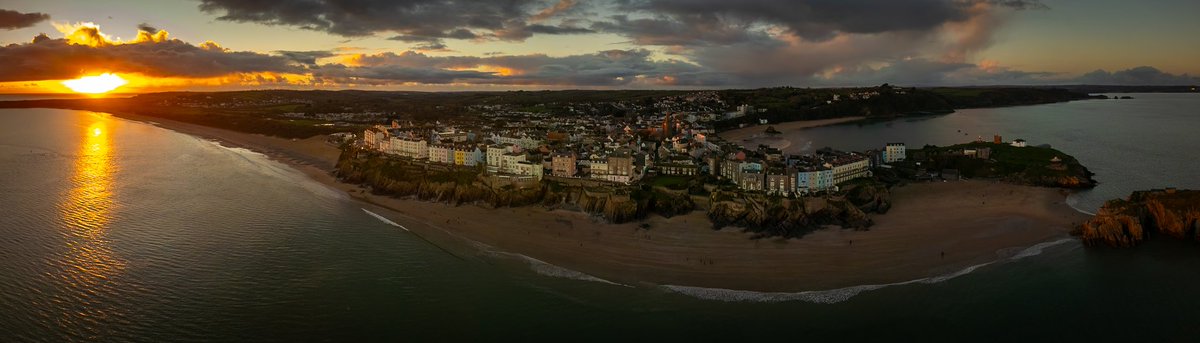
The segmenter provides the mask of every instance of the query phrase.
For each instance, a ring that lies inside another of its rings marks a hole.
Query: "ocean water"
[[[1089,249],[1072,240],[1048,243],[1018,251],[997,252],[1010,258],[949,275],[893,285],[871,285],[793,293],[762,293],[680,287],[616,284],[520,255],[466,243],[438,246],[406,230],[421,224],[380,220],[364,206],[258,154],[143,124],[83,110],[0,110],[0,338],[2,342],[125,341],[605,341],[741,341],[754,339],[942,341],[972,338],[985,341],[1119,339],[1191,341],[1200,334],[1200,295],[1200,246],[1191,242],[1157,241],[1129,250]],[[940,132],[957,130],[975,120],[982,129],[1008,128],[1034,143],[1046,142],[1080,157],[1112,191],[1151,184],[1197,185],[1193,156],[1173,130],[1195,122],[1200,98],[1136,94],[1137,100],[1075,103],[969,111],[917,121],[820,128],[806,131],[817,142],[874,145],[854,138],[888,141],[914,136],[887,136],[910,126],[938,145]],[[1133,153],[1107,150],[1085,136],[1122,135],[1103,142],[1124,142],[1155,158],[1109,159]],[[1072,137],[1050,127],[1066,121],[1080,131]]]

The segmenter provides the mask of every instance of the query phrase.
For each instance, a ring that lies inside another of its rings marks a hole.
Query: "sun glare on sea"
[[[119,76],[111,73],[105,73],[100,75],[82,77],[74,80],[67,80],[60,82],[65,86],[78,93],[97,94],[106,93],[126,84],[128,82]]]

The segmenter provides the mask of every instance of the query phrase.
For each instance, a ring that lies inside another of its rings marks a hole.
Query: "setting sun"
[[[78,93],[82,93],[97,94],[109,92],[127,83],[127,81],[119,76],[111,73],[105,73],[100,75],[82,77],[77,79],[62,81],[63,85]]]

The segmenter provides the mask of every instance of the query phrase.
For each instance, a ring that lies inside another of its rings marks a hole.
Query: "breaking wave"
[[[499,251],[489,245],[475,241],[468,241],[475,247],[486,254],[495,257],[516,259],[527,264],[531,270],[540,275],[552,277],[584,281],[596,282],[625,287],[633,287],[628,285],[610,281],[581,272],[562,267],[531,257],[522,254]]]
[[[985,266],[1013,261],[1041,254],[1047,248],[1075,241],[1072,237],[1058,240],[1040,243],[1021,250],[1004,259],[971,266],[952,273],[936,276],[894,283],[873,285],[861,285],[829,290],[793,292],[762,292],[738,290],[672,285],[661,286],[669,291],[701,299],[731,302],[776,302],[801,301],[824,304],[832,304],[847,300],[863,292],[877,290],[887,287],[914,284],[928,284],[939,283],[971,273]]]
[[[361,209],[366,213],[371,216],[385,223],[406,230],[404,231],[409,231],[409,229],[382,216],[366,209]]]

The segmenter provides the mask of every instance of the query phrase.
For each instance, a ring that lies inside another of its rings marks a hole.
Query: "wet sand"
[[[714,230],[702,211],[672,218],[650,217],[648,230],[638,229],[638,223],[609,225],[583,213],[534,207],[492,209],[473,205],[458,206],[370,195],[362,187],[338,182],[330,173],[339,151],[319,137],[296,141],[149,118],[122,116],[131,119],[158,122],[162,127],[261,152],[300,171],[316,181],[342,191],[363,202],[362,206],[405,226],[415,234],[454,253],[479,249],[471,242],[479,242],[505,252],[516,253],[615,282],[632,285],[678,285],[760,291],[789,291],[822,290],[858,285],[892,283],[945,274],[974,265],[998,260],[1034,244],[1068,237],[1068,228],[1088,217],[1065,205],[1065,194],[1058,190],[980,181],[912,184],[894,189],[892,210],[887,215],[874,215],[875,225],[868,232],[828,228],[799,239],[754,239],[736,228]]]

